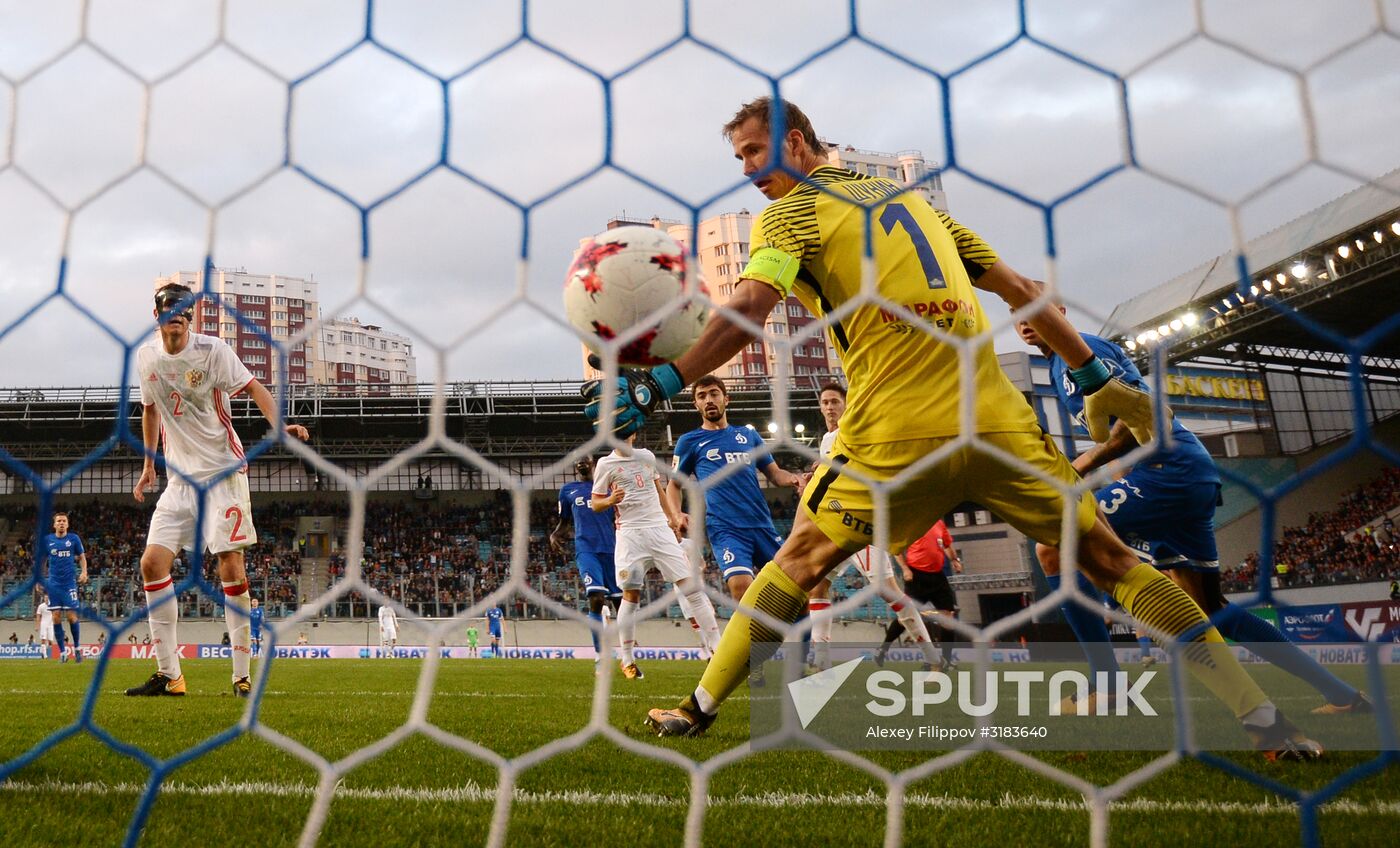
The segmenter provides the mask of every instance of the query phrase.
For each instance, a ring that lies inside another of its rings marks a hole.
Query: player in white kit
[[[45,659],[49,656],[50,646],[55,640],[53,618],[46,599],[39,602],[36,608],[36,617],[39,639],[44,651]]]
[[[923,652],[926,666],[930,668],[938,661],[930,635],[915,603],[903,593],[894,577],[894,561],[889,552],[869,546],[853,555],[830,573],[838,574],[853,564],[867,581],[878,586],[878,592]],[[828,427],[819,445],[822,457],[830,457],[838,432],[838,422],[845,409],[845,389],[838,384],[823,385],[819,398],[819,403]],[[828,610],[830,603],[823,592],[815,607],[809,599],[809,609],[812,615],[812,638],[816,667],[828,668],[832,620]],[[828,591],[830,584],[823,580]]]
[[[380,646],[382,657],[392,657],[392,652],[397,642],[397,619],[395,611],[390,605],[380,605],[378,612]]]
[[[272,394],[255,379],[224,340],[190,331],[194,300],[191,288],[169,283],[156,291],[154,313],[159,323],[157,335],[136,351],[134,375],[141,385],[143,443],[146,455],[142,474],[133,489],[134,500],[144,503],[146,492],[158,483],[154,455],[162,444],[168,468],[168,485],[158,500],[140,563],[152,640],[158,668],[145,684],[125,690],[128,696],[185,695],[186,688],[178,656],[177,622],[179,614],[170,571],[179,550],[195,551],[196,545],[216,556],[232,653],[234,695],[250,696],[250,606],[243,550],[258,540],[252,520],[244,450],[232,423],[229,397],[246,391],[270,424],[276,426],[278,408]],[[200,538],[194,537],[201,499],[197,485],[206,485]],[[302,425],[287,424],[283,431],[303,440],[309,435]]]
[[[704,592],[701,578],[692,576],[678,532],[680,522],[664,492],[661,474],[656,469],[656,459],[651,451],[634,447],[635,435],[628,437],[626,448],[616,450],[600,459],[594,468],[591,507],[598,513],[615,506],[617,519],[615,559],[617,584],[624,592],[617,619],[623,674],[630,680],[644,677],[634,660],[636,616],[647,571],[653,567],[660,571],[664,579],[675,585],[683,613],[697,624],[705,649],[712,653],[718,642],[719,632],[713,605]]]

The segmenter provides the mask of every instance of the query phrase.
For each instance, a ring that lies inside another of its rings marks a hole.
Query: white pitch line
[[[554,700],[569,699],[592,701],[593,693],[557,693],[551,692],[529,693],[509,693],[453,690],[435,692],[433,697],[544,699]],[[379,691],[359,690],[355,691],[335,690],[266,690],[263,697],[300,696],[323,697],[401,697],[411,700],[414,694],[412,690]],[[610,699],[673,700],[678,701],[692,693],[630,693],[613,691],[610,695]],[[0,694],[13,695],[52,695],[57,694],[52,690],[11,689],[0,690]],[[736,693],[727,700],[733,701],[748,700],[748,695]],[[124,691],[120,689],[102,689],[99,694],[116,694]],[[76,696],[82,696],[86,691],[67,693]]]
[[[1237,802],[1136,799],[1111,803],[1111,811],[1155,813],[1206,813],[1261,816],[1294,816],[1298,811],[1297,805],[1285,801]],[[979,811],[1024,810],[1083,812],[1087,807],[1082,800],[1045,798],[1007,793],[993,800],[944,795],[908,795],[904,801],[907,806]],[[884,807],[887,799],[876,792],[831,794],[777,793],[750,795],[718,795],[708,798],[709,806],[781,808],[800,807]],[[461,787],[442,789],[397,787],[377,789],[336,786],[335,797],[349,800],[437,803],[450,802],[495,803],[496,790],[469,782]],[[581,791],[547,792],[515,791],[514,803],[621,807],[629,805],[675,808],[687,808],[687,799],[654,794],[604,793]],[[210,797],[232,796],[315,797],[316,787],[310,784],[224,781],[211,784],[165,783],[159,791],[163,794]],[[33,794],[140,795],[145,785],[132,783],[68,782],[49,780],[38,782],[11,781],[0,784],[0,792]],[[1322,811],[1335,814],[1400,816],[1400,802],[1338,800],[1322,805]]]

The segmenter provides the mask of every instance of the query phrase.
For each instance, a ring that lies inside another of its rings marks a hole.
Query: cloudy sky
[[[558,323],[562,277],[576,242],[616,216],[685,218],[764,206],[763,197],[744,183],[717,129],[741,102],[768,90],[771,74],[828,139],[876,150],[920,149],[930,161],[947,162],[941,88],[924,68],[948,74],[1016,35],[1016,2],[857,2],[860,33],[909,61],[853,39],[792,70],[851,31],[846,0],[693,0],[691,30],[695,38],[740,60],[747,68],[698,43],[682,43],[611,82],[613,168],[605,167],[603,83],[681,34],[680,2],[530,2],[530,36],[596,71],[594,75],[532,43],[500,51],[521,33],[517,2],[376,1],[372,44],[363,44],[293,88],[290,160],[345,197],[282,165],[288,86],[363,38],[365,8],[352,0],[226,0],[167,2],[152,0],[0,0],[0,215],[0,385],[109,385],[119,380],[121,347],[74,307],[56,298],[14,324],[55,290],[61,256],[67,258],[67,293],[120,336],[135,340],[147,329],[152,278],[198,267],[209,250],[218,266],[316,278],[325,312],[381,323],[419,340],[421,378],[437,370],[429,346],[457,343],[445,356],[448,379],[575,378],[579,367],[576,341]],[[1204,0],[1202,39],[1191,2],[1025,0],[1030,35],[1125,76],[1139,169],[1129,169],[1054,207],[1058,279],[1091,330],[1120,302],[1230,248],[1229,202],[1247,237],[1263,233],[1400,164],[1400,39],[1378,32],[1372,0]],[[951,111],[957,166],[1050,203],[1124,159],[1123,118],[1115,81],[1026,41],[953,78]],[[943,177],[953,213],[1028,275],[1048,273],[1043,213],[954,169]],[[390,200],[379,201],[439,161],[445,137],[443,79],[472,68],[448,86],[448,160],[472,179],[439,168]],[[368,207],[368,299],[358,299],[362,215],[354,204]],[[1400,33],[1400,0],[1384,0],[1391,28]],[[525,208],[528,212],[528,264],[520,265]],[[1311,120],[1300,103],[1300,83],[1310,95]]]

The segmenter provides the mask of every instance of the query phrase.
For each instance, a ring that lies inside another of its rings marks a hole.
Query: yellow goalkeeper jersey
[[[958,435],[960,386],[959,348],[943,340],[950,335],[966,340],[991,329],[971,283],[999,260],[996,253],[978,236],[892,180],[871,177],[824,165],[809,173],[809,181],[767,207],[752,228],[750,261],[741,276],[769,284],[785,295],[793,292],[815,315],[829,315],[859,294],[866,236],[866,208],[870,208],[869,225],[878,297],[907,309],[926,329],[920,329],[899,313],[865,302],[830,326],[829,333],[848,377],[849,404],[841,423],[842,441],[854,445]],[[1037,424],[1033,411],[999,366],[989,337],[972,352],[975,416],[977,432],[1021,432]]]

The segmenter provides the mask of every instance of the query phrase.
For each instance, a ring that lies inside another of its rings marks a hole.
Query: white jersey
[[[599,459],[595,467],[592,494],[606,497],[613,489],[621,489],[624,493],[623,499],[615,508],[619,530],[645,527],[668,526],[667,517],[661,506],[656,484],[661,475],[651,463],[655,462],[654,453],[644,449],[634,449],[628,457],[615,451]]]
[[[46,601],[43,601],[37,606],[36,611],[39,622],[39,638],[41,642],[55,642],[54,624],[52,618],[52,613]]]
[[[139,347],[136,359],[136,375],[141,384],[141,399],[144,406],[155,406],[159,414],[166,462],[197,481],[206,480],[244,461],[244,449],[232,425],[230,396],[244,389],[253,381],[253,377],[228,344],[215,337],[190,332],[185,348],[176,355],[167,354],[158,336]]]
[[[379,608],[378,614],[380,630],[392,630],[396,629],[396,614],[392,607],[384,605]]]
[[[820,444],[820,455],[823,457],[830,457],[834,443],[839,430],[831,430],[822,436]]]

